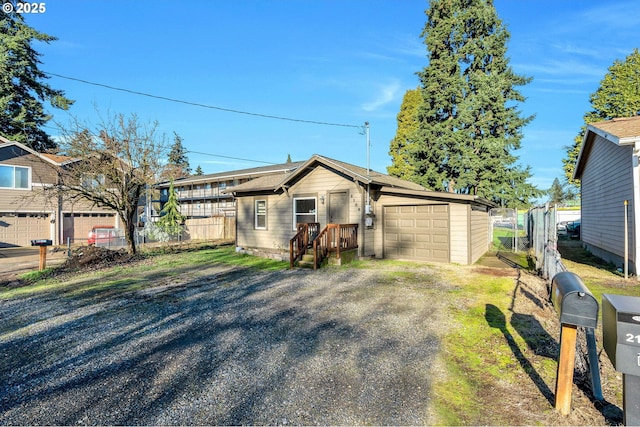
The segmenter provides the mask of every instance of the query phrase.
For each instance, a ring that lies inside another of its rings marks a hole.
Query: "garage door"
[[[384,258],[442,262],[449,262],[450,254],[449,205],[413,205],[409,206],[384,206]]]
[[[63,240],[65,244],[70,236],[72,243],[86,243],[88,238],[89,231],[95,226],[115,226],[115,214],[99,213],[64,213],[63,228]]]
[[[36,239],[51,239],[51,228],[48,214],[34,213],[20,213],[16,214],[10,213],[0,213],[0,247],[29,246],[31,245],[30,241]]]

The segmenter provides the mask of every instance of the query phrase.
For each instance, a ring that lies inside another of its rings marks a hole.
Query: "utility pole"
[[[370,135],[369,128],[370,130],[369,122],[365,122],[365,126],[366,144],[366,153],[367,173],[367,177],[369,177],[370,173]]]

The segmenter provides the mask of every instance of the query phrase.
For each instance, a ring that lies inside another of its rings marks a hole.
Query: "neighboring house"
[[[70,157],[39,153],[20,143],[9,140],[0,136],[0,247],[29,246],[32,239],[51,239],[54,244],[65,244],[69,238],[72,242],[85,242],[91,228],[96,225],[109,225],[118,227],[118,216],[112,211],[97,208],[87,203],[78,203],[72,204],[59,198],[45,195],[45,190],[53,188],[58,182],[58,172],[67,165],[79,160]]]
[[[291,162],[289,163],[224,172],[176,179],[174,182],[174,186],[180,206],[181,214],[188,219],[195,218],[205,218],[215,216],[235,216],[235,200],[232,194],[223,192],[235,186],[266,175],[279,174],[293,170],[303,162]],[[161,207],[168,199],[169,181],[158,183],[156,187],[160,192],[160,199]]]
[[[494,206],[491,202],[475,196],[429,191],[417,184],[322,156],[315,155],[292,171],[261,177],[228,189],[236,196],[237,212],[237,246],[258,252],[278,253],[284,258],[288,258],[290,240],[296,233],[298,223],[319,223],[322,230],[327,224],[357,224],[358,256],[367,257],[473,264],[486,252],[490,243],[488,210]]]
[[[620,118],[588,125],[576,164],[574,177],[581,180],[581,239],[586,248],[595,255],[623,267],[625,251],[625,201],[628,201],[627,213],[628,217],[628,249],[629,271],[637,274],[640,266],[640,170],[639,162],[640,145],[640,116],[628,118]]]

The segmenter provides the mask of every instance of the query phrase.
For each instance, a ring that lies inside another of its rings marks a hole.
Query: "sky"
[[[199,165],[206,174],[286,162],[288,154],[295,162],[318,154],[367,167],[367,139],[362,127],[369,122],[370,168],[384,173],[390,164],[389,144],[397,129],[397,116],[405,92],[418,86],[417,72],[427,66],[426,48],[420,36],[426,20],[427,0],[195,0],[189,1],[45,0],[45,13],[23,15],[27,23],[39,31],[59,38],[50,44],[38,43],[33,46],[42,54],[41,70],[64,77],[51,76],[48,83],[76,101],[69,111],[49,109],[55,122],[68,126],[73,117],[94,124],[110,114],[136,114],[143,122],[159,122],[159,129],[172,142],[174,131],[182,138],[193,170]],[[518,106],[524,116],[535,115],[534,120],[523,129],[522,149],[515,151],[521,165],[531,167],[531,183],[542,189],[549,189],[555,177],[563,179],[562,158],[583,124],[583,116],[590,108],[589,98],[616,59],[622,61],[640,44],[640,1],[590,0],[495,0],[496,11],[511,35],[507,52],[514,72],[534,79],[520,90],[527,99]],[[180,103],[84,83],[70,78],[186,102]],[[47,130],[53,137],[58,132],[53,124]]]

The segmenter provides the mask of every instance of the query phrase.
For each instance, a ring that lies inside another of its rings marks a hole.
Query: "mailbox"
[[[31,246],[51,246],[52,244],[52,240],[48,239],[38,239],[36,240],[31,240]]]
[[[596,328],[599,308],[597,301],[578,276],[570,272],[562,272],[555,275],[552,281],[552,301],[555,308],[559,315],[561,324],[580,326],[588,328]]]
[[[604,294],[602,303],[603,309],[603,346],[615,369],[624,374],[640,376],[640,297]]]

